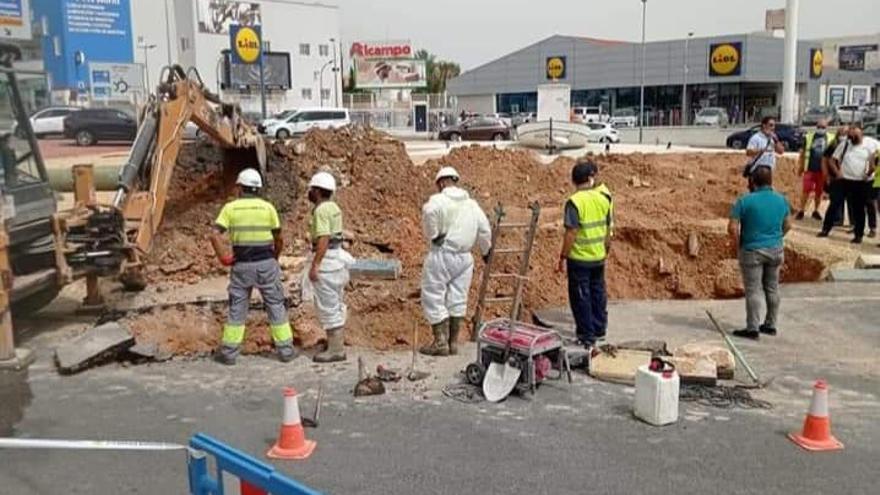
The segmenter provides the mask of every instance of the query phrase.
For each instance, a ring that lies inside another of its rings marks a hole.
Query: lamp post
[[[682,101],[682,125],[687,125],[688,123],[687,92],[689,69],[688,59],[689,51],[689,42],[695,32],[689,32],[684,44],[684,55],[683,78]]]
[[[150,79],[149,72],[148,55],[148,51],[157,47],[157,44],[149,44],[141,37],[137,46],[138,49],[142,49],[144,54],[144,59],[146,92],[149,94],[150,90]]]
[[[646,44],[645,40],[646,36],[646,6],[647,0],[641,0],[642,6],[642,30],[641,47],[642,51],[641,58],[641,72],[640,95],[640,107],[639,130],[639,143],[643,144],[643,131],[645,115],[644,116],[645,96],[645,75],[646,71],[645,67],[646,61]]]
[[[337,63],[337,49],[336,42],[335,38],[330,38],[329,40],[333,48],[333,66],[332,70],[333,74],[333,84],[334,106],[339,108],[339,95],[338,74],[340,71],[340,64]]]
[[[319,82],[319,91],[320,107],[324,107],[323,86],[323,74],[325,69],[330,65],[334,63],[334,60],[330,60],[325,63],[322,67],[320,71]]]
[[[797,49],[799,6],[799,0],[787,0],[785,11],[785,28],[783,74],[783,85],[781,111],[781,123],[794,123],[797,94],[796,89]]]

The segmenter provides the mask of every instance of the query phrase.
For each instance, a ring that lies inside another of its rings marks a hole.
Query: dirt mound
[[[394,281],[354,281],[347,295],[350,319],[347,343],[382,348],[409,343],[414,326],[421,328],[423,342],[428,336],[419,305],[419,283],[422,259],[428,246],[420,231],[420,205],[434,192],[433,175],[441,165],[453,165],[462,174],[462,183],[490,214],[500,201],[512,221],[528,219],[528,204],[538,202],[542,210],[524,301],[525,310],[567,303],[566,278],[554,272],[560,244],[562,207],[571,190],[569,175],[574,159],[560,158],[545,166],[531,152],[472,146],[454,149],[445,158],[414,166],[401,143],[382,133],[357,127],[332,131],[311,131],[301,141],[275,142],[270,147],[268,198],[277,206],[285,224],[286,256],[301,256],[307,251],[306,220],[310,208],[305,195],[306,180],[319,169],[333,172],[341,186],[336,197],[343,210],[346,234],[355,257],[398,258],[404,267],[401,279]],[[733,200],[746,186],[739,174],[745,158],[740,154],[669,154],[593,155],[600,168],[600,179],[610,187],[615,201],[615,237],[609,260],[607,277],[610,297],[649,299],[732,297],[740,290],[733,279],[733,250],[717,221],[726,217]],[[219,184],[219,153],[210,145],[189,145],[184,149],[173,182],[166,218],[150,258],[149,278],[158,283],[192,283],[207,275],[222,275],[225,271],[215,263],[206,237],[215,216],[225,199]],[[783,278],[788,281],[816,280],[823,269],[822,264],[792,253]],[[201,317],[215,327],[213,332],[184,333],[197,341],[190,345],[173,342],[175,352],[199,351],[215,346],[222,317]],[[323,337],[310,314],[295,310],[292,318],[302,341],[308,345]],[[793,160],[781,159],[775,179],[778,190],[794,194],[798,183]],[[253,351],[269,347],[262,315],[254,315],[254,331],[246,350]],[[516,259],[499,260],[499,270],[515,271]],[[507,295],[511,289],[499,284],[490,286],[490,294]],[[521,239],[505,234],[498,245],[512,247]],[[688,240],[694,236],[699,244],[698,256],[689,255]],[[148,338],[151,325],[137,323],[138,335]],[[492,308],[488,314],[504,314],[506,307]],[[481,275],[482,263],[477,262],[476,282]],[[297,274],[288,270],[289,283]],[[475,298],[478,284],[474,284],[471,295]],[[171,319],[188,319],[184,313]]]

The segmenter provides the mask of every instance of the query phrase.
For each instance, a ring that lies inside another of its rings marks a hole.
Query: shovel
[[[487,400],[491,402],[498,402],[504,399],[512,392],[519,380],[521,373],[521,369],[513,365],[510,356],[510,351],[513,334],[513,323],[508,321],[508,336],[502,363],[493,361],[486,372],[483,382],[483,393]]]

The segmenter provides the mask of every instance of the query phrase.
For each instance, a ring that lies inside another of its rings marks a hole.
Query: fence
[[[386,130],[407,130],[412,131],[414,127],[414,120],[413,109],[415,105],[426,104],[428,111],[428,132],[436,132],[442,126],[444,121],[451,121],[447,117],[455,114],[455,98],[444,94],[429,94],[398,92],[396,97],[390,97],[372,92],[367,93],[349,93],[343,94],[342,102],[343,106],[349,109],[352,122],[363,125]]]

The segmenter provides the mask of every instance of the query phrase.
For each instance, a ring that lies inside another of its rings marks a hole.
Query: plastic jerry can
[[[680,377],[674,369],[669,369],[655,372],[646,365],[638,367],[635,378],[635,394],[634,413],[636,417],[652,425],[661,426],[677,422],[679,410],[679,395]]]

